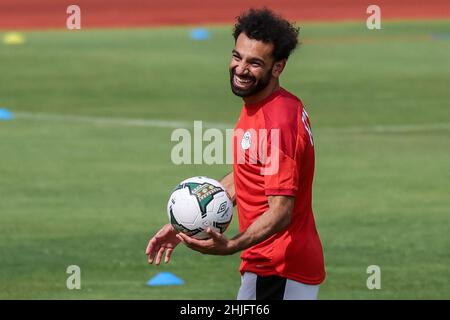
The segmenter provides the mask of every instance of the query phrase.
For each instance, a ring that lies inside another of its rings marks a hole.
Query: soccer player
[[[181,241],[190,248],[205,254],[228,255],[241,251],[241,285],[236,299],[316,299],[320,285],[325,277],[322,245],[315,224],[312,208],[312,187],[314,171],[314,142],[311,131],[309,118],[300,99],[280,86],[279,79],[285,67],[290,54],[298,44],[298,28],[268,9],[251,9],[239,17],[234,27],[235,46],[233,50],[229,68],[231,88],[235,95],[242,97],[244,105],[235,128],[234,158],[233,169],[221,182],[237,207],[240,233],[231,239],[208,228],[210,238],[205,240],[194,239],[182,233],[177,233],[170,224],[165,225],[149,242],[146,252],[150,263],[159,264],[165,252],[165,263],[169,262],[173,250]]]

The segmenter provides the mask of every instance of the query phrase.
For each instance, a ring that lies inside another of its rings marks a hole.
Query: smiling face
[[[248,38],[243,31],[239,36],[236,41],[235,47],[232,52],[232,57],[229,68],[230,72],[230,82],[232,91],[236,95],[244,98],[254,96],[262,92],[270,86],[277,82],[279,73],[274,71],[274,59],[272,55],[273,51],[273,44],[267,43],[253,39]]]

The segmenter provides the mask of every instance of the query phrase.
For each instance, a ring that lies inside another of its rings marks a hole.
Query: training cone
[[[152,286],[165,286],[176,285],[180,285],[184,284],[184,281],[173,274],[169,272],[162,272],[151,278],[147,283],[147,285]]]
[[[11,120],[15,117],[14,116],[10,111],[6,109],[1,109],[0,107],[0,120]]]
[[[7,45],[19,45],[25,43],[25,38],[21,33],[13,32],[9,32],[11,33],[6,33],[3,38],[3,43]]]
[[[193,40],[200,41],[209,39],[210,35],[209,31],[203,28],[199,28],[192,30],[190,34],[190,38]]]

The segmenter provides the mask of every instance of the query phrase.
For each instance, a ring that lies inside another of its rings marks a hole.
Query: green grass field
[[[165,207],[169,192],[182,179],[196,175],[220,178],[231,169],[230,165],[173,165],[170,158],[172,128],[133,124],[125,119],[141,119],[191,122],[197,120],[234,124],[242,104],[229,90],[228,63],[233,43],[230,27],[214,27],[210,41],[192,42],[187,28],[113,30],[26,32],[27,44],[20,46],[0,45],[0,108],[8,108],[18,116],[14,121],[0,121],[0,299],[234,299],[240,283],[238,271],[239,255],[224,257],[204,256],[181,246],[175,251],[170,265],[148,266],[144,251],[148,240],[167,220]],[[319,293],[319,299],[450,299],[450,293],[450,150],[450,21],[385,22],[381,31],[368,31],[363,23],[305,24],[302,29],[303,45],[291,58],[282,79],[282,85],[302,98],[310,114],[315,138],[317,164],[314,189],[314,206],[317,226],[323,242],[328,276]],[[184,279],[186,285],[175,287],[148,287],[145,282],[160,271],[170,271]],[[68,290],[66,268],[70,265],[81,266],[82,290]],[[380,265],[382,290],[367,290],[368,265]],[[237,231],[237,218],[226,234],[232,237]]]

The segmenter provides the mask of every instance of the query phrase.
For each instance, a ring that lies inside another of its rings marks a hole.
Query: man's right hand
[[[148,260],[151,265],[154,261],[156,265],[159,265],[161,260],[165,251],[165,263],[169,263],[171,254],[174,249],[181,241],[176,237],[177,232],[171,224],[166,224],[150,239],[146,249],[146,255],[148,255]]]

